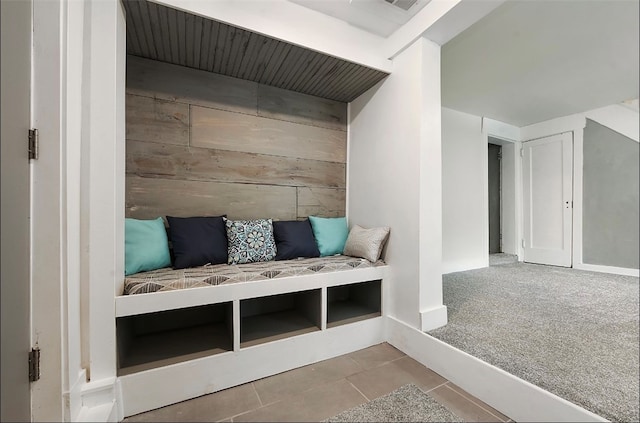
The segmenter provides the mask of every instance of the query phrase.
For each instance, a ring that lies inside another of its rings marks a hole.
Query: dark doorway
[[[494,144],[488,144],[488,188],[489,222],[489,254],[502,253],[501,242],[501,150],[501,146]]]

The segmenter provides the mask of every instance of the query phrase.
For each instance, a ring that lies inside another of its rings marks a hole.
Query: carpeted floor
[[[325,421],[328,422],[462,422],[462,420],[413,384],[407,384],[386,395],[341,413]]]
[[[517,263],[508,263],[470,271],[443,275],[444,302],[448,309],[448,325],[428,333],[447,343],[612,421],[639,421],[639,413],[639,278],[582,271],[557,267]]]

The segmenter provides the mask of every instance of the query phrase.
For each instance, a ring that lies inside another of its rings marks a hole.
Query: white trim
[[[345,216],[349,224],[350,200],[350,186],[349,182],[350,180],[349,171],[350,157],[351,135],[351,103],[347,103],[347,132],[346,153],[345,176]]]
[[[446,274],[464,271],[482,268],[486,268],[488,264],[483,260],[473,260],[475,261],[455,262],[451,262],[443,263],[442,274]]]
[[[572,256],[573,267],[578,268],[582,263],[583,241],[583,224],[582,220],[583,206],[583,141],[584,129],[573,130],[573,199]]]
[[[30,162],[31,174],[31,311],[32,315],[31,342],[43,351],[41,359],[41,379],[31,384],[32,404],[32,421],[60,421],[64,419],[63,384],[67,382],[67,357],[63,348],[63,310],[62,295],[66,270],[62,265],[67,261],[62,247],[66,241],[63,223],[66,210],[66,191],[62,187],[66,173],[66,157],[62,155],[66,141],[66,131],[63,111],[66,104],[65,82],[66,64],[63,60],[66,54],[63,36],[66,29],[66,2],[33,1],[33,31],[32,125],[39,130],[40,144],[39,159]]]
[[[575,264],[574,267],[576,269],[596,272],[613,274],[640,277],[640,270],[638,269],[617,267],[611,266],[580,263],[581,264]]]
[[[79,416],[82,410],[82,390],[86,382],[86,372],[84,368],[77,373],[79,374],[68,391],[63,393],[63,400],[66,405],[65,408],[65,421],[79,421]]]
[[[398,55],[420,38],[425,31],[441,19],[449,12],[461,3],[461,0],[441,0],[439,1],[433,1],[428,4],[414,16],[405,24],[398,29],[383,42],[382,49],[384,56],[392,59]]]
[[[391,317],[387,317],[387,342],[481,400],[517,421],[573,422],[577,421],[588,422],[602,422],[607,420],[595,414],[504,371],[413,328]]]
[[[521,137],[521,141],[528,141],[553,135],[560,134],[566,132],[577,131],[583,129],[586,124],[586,120],[583,114],[577,114],[558,118],[520,128]]]
[[[84,422],[85,421],[97,422],[120,421],[121,419],[118,412],[119,406],[116,400],[119,396],[119,382],[115,377],[111,377],[87,383],[83,385],[81,390],[82,400],[82,408],[79,413],[76,421]]]
[[[488,135],[494,137],[506,140],[513,143],[521,140],[521,133],[520,128],[503,122],[484,117],[482,117],[482,131]]]
[[[483,193],[482,208],[483,220],[482,243],[482,261],[485,267],[489,266],[489,218],[488,171],[488,150],[489,134],[483,131],[484,120],[482,118],[480,131],[484,142],[484,146],[481,150],[481,155],[480,159],[482,163],[482,187]]]
[[[585,117],[601,124],[637,142],[640,142],[639,134],[640,130],[639,113],[619,104],[615,104],[586,112]]]
[[[420,312],[421,324],[421,331],[428,331],[447,325],[447,307],[444,305],[440,305]]]
[[[116,422],[121,421],[116,418],[114,411],[116,407],[114,403],[110,403],[90,408],[83,407],[77,421],[80,422]]]

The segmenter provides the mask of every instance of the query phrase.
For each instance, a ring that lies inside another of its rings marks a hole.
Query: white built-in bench
[[[123,400],[124,415],[128,416],[241,384],[370,346],[384,341],[382,317],[385,313],[385,276],[388,266],[381,261],[371,263],[363,259],[343,256],[234,265],[219,265],[180,270],[163,269],[138,274],[126,279],[115,301],[118,350],[118,377]]]

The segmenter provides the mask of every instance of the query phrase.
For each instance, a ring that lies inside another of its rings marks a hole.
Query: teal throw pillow
[[[163,219],[160,217],[154,220],[141,220],[125,218],[125,275],[130,275],[144,271],[148,271],[170,266],[171,262],[168,245],[168,241]]]
[[[316,242],[321,256],[329,256],[343,253],[344,248],[349,232],[346,217],[330,218],[325,218],[313,216],[309,216],[309,220],[311,224]]]

